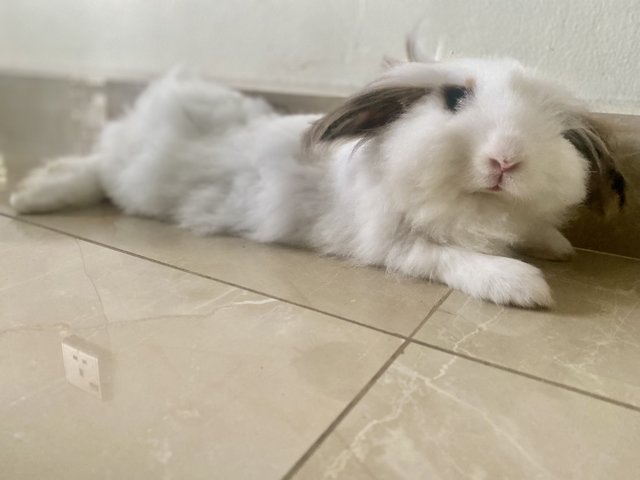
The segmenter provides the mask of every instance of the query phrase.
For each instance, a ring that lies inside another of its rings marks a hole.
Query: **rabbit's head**
[[[394,203],[406,211],[418,211],[436,203],[441,205],[473,202],[495,206],[514,206],[535,216],[558,222],[570,207],[585,200],[596,209],[613,203],[620,208],[624,202],[624,180],[616,168],[611,151],[611,138],[605,130],[570,93],[511,60],[477,59],[461,59],[443,62],[411,62],[392,65],[385,74],[314,124],[306,136],[310,145],[341,140],[360,140],[377,163]]]

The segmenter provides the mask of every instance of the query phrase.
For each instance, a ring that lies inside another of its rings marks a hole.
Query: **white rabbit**
[[[539,268],[508,256],[518,252],[549,259],[567,259],[574,249],[558,230],[570,209],[590,196],[590,203],[601,206],[609,198],[624,203],[624,181],[613,163],[608,137],[573,96],[511,60],[466,59],[432,63],[410,62],[393,65],[385,74],[328,115],[283,115],[275,112],[263,101],[205,81],[172,73],[150,86],[127,115],[106,127],[92,154],[84,158],[60,158],[31,173],[11,197],[12,206],[20,213],[43,212],[95,203],[106,197],[127,213],[171,221],[202,234],[229,234],[264,242],[292,244],[351,259],[358,264],[383,266],[390,270],[445,283],[472,296],[498,303],[529,307],[552,305],[550,290]]]

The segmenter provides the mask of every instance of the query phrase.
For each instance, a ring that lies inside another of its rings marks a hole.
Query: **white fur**
[[[163,219],[204,234],[231,234],[259,241],[298,245],[349,258],[358,264],[377,265],[408,274],[443,282],[473,296],[499,303],[532,307],[552,304],[549,287],[538,268],[506,256],[517,250],[556,260],[571,256],[571,245],[557,230],[569,208],[581,202],[586,195],[587,163],[561,134],[574,114],[582,112],[580,105],[565,92],[535,76],[513,61],[460,60],[442,63],[396,65],[369,88],[390,85],[416,85],[434,88],[374,139],[354,149],[357,140],[322,148],[305,149],[301,138],[318,115],[279,115],[262,101],[214,84],[172,73],[149,87],[128,115],[106,127],[93,153],[85,159],[60,159],[32,173],[11,197],[12,206],[21,213],[48,211],[93,203],[105,195],[127,213]],[[475,95],[456,114],[446,110],[437,89],[444,84],[462,84],[472,81]],[[520,162],[516,170],[504,176],[501,192],[489,192],[496,175],[487,159],[494,157],[512,158]]]

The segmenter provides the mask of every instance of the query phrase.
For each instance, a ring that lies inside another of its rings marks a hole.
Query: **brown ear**
[[[625,204],[625,182],[624,178],[617,168],[614,155],[615,148],[613,136],[606,125],[592,117],[581,118],[580,126],[563,132],[563,136],[587,159],[590,165],[590,172],[587,202],[588,207],[603,215],[607,214],[613,211],[621,211]]]
[[[376,135],[385,127],[405,113],[409,107],[422,97],[429,93],[430,89],[423,87],[401,86],[393,86],[391,87],[380,87],[369,90],[349,98],[344,104],[315,122],[307,133],[307,144],[311,145],[320,142],[359,137],[370,138]]]

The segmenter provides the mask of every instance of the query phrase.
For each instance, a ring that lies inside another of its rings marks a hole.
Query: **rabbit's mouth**
[[[504,173],[500,173],[499,175],[491,179],[491,185],[486,188],[488,191],[495,192],[499,192],[503,190],[503,187]]]
[[[490,186],[486,189],[492,192],[501,192],[504,188],[504,181],[512,176],[516,170],[520,169],[521,164],[519,161],[501,157],[496,159],[492,157],[488,159],[491,172],[489,176],[489,180]]]

